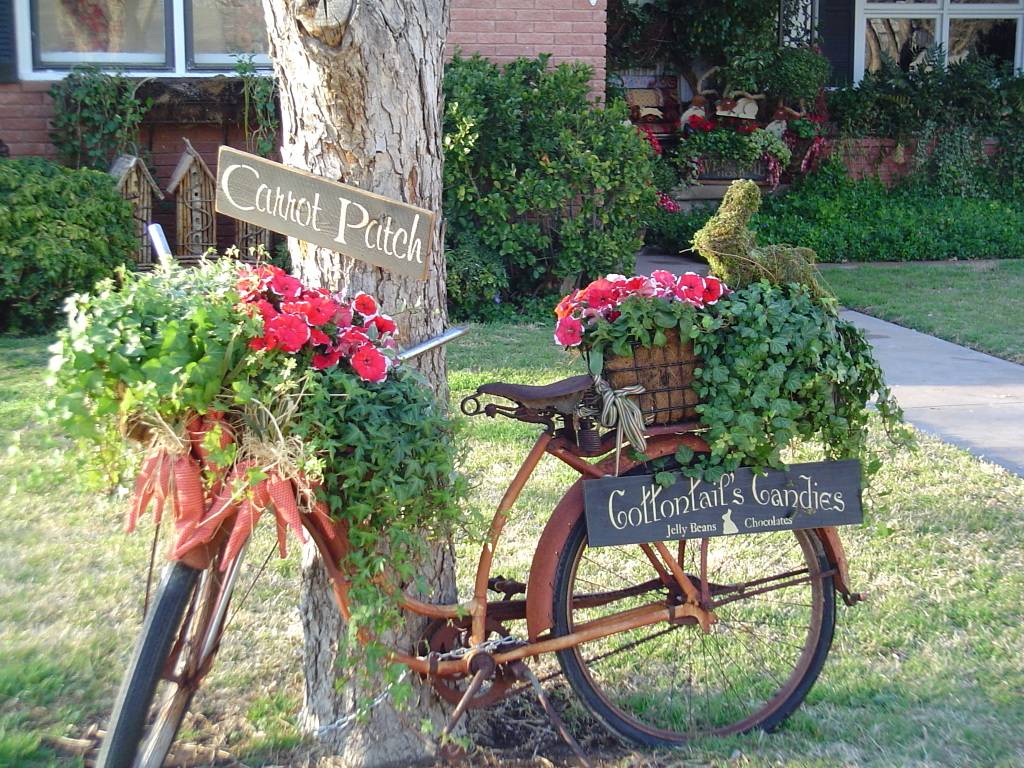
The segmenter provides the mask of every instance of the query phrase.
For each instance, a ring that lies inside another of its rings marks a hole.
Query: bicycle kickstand
[[[538,678],[525,662],[520,660],[513,662],[509,665],[509,670],[514,677],[522,682],[528,682],[532,687],[542,707],[555,729],[572,750],[583,768],[593,768],[588,760],[581,747],[568,730],[543,689]]]

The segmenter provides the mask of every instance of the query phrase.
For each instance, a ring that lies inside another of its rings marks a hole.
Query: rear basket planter
[[[635,398],[650,424],[660,425],[699,419],[696,407],[700,400],[692,387],[695,369],[700,363],[689,341],[681,342],[677,330],[667,331],[667,345],[660,347],[633,346],[632,355],[609,357],[604,360],[603,375],[614,390],[637,384],[646,390]]]

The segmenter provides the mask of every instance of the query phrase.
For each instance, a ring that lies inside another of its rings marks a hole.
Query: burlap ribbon
[[[593,378],[595,390],[601,399],[601,409],[580,405],[579,415],[588,418],[595,418],[604,428],[616,430],[616,476],[619,472],[619,461],[624,437],[637,451],[644,452],[646,447],[644,414],[637,403],[632,397],[646,391],[642,385],[638,384],[625,387],[617,390],[612,388],[610,384],[599,375],[594,374]]]

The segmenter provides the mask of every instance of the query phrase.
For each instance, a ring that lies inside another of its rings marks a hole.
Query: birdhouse
[[[150,266],[155,262],[151,242],[145,229],[152,220],[153,202],[154,193],[158,199],[163,199],[163,194],[148,170],[145,163],[138,157],[130,155],[122,155],[115,160],[108,172],[114,179],[120,194],[130,204],[133,221],[133,228],[137,246],[136,259],[137,264],[143,267]]]
[[[179,259],[191,260],[200,258],[208,250],[217,246],[215,206],[215,177],[203,159],[187,139],[183,139],[186,147],[171,177],[167,192],[176,196],[177,239]]]
[[[251,253],[255,254],[260,246],[269,253],[271,245],[271,232],[267,229],[248,222],[237,220],[237,243],[242,260],[248,260]]]

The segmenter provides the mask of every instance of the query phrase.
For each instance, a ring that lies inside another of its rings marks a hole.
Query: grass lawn
[[[855,588],[868,594],[868,603],[840,609],[833,652],[806,702],[778,733],[709,740],[672,753],[654,754],[604,746],[596,763],[605,766],[1005,766],[1024,765],[1024,539],[1024,480],[934,440],[923,437],[918,452],[893,454],[865,497],[865,525],[844,532]],[[0,484],[8,495],[0,512],[7,547],[0,569],[0,766],[78,765],[78,760],[52,748],[53,736],[77,736],[106,717],[138,626],[150,526],[130,538],[119,531],[123,501],[90,492],[82,479],[80,461],[38,421],[35,409],[45,403],[46,340],[0,338]],[[301,633],[297,605],[297,561],[294,553],[285,561],[274,560],[232,622],[207,688],[200,691],[184,735],[190,740],[223,746],[248,765],[302,764],[295,723],[300,693]],[[552,344],[547,326],[482,328],[452,346],[450,359],[453,400],[489,379],[544,383],[569,374],[572,361]],[[467,468],[476,482],[472,504],[482,510],[493,505],[528,447],[534,427],[478,417],[466,430],[472,448]],[[549,458],[524,494],[494,572],[521,578],[528,566],[532,543],[570,476]],[[519,755],[551,742],[540,728],[522,731]],[[460,581],[465,582],[473,566],[469,544],[459,546]],[[265,528],[254,551],[257,566],[272,537]],[[576,723],[582,737],[594,746],[593,725]]]
[[[1024,260],[821,265],[823,274],[844,306],[1015,362],[1024,363],[1024,280]]]

